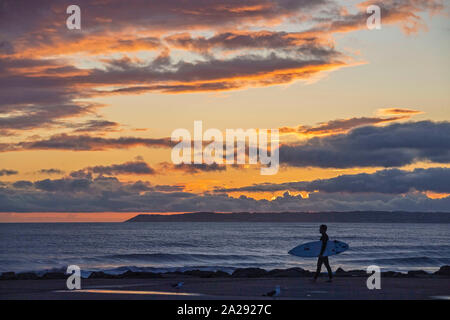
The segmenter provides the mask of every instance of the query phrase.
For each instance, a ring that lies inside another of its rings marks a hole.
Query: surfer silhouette
[[[317,269],[313,279],[313,281],[316,281],[319,275],[320,275],[322,264],[325,264],[325,266],[328,272],[329,280],[326,282],[331,282],[332,280],[332,272],[331,268],[329,264],[328,256],[323,256],[323,254],[326,248],[327,244],[329,238],[326,232],[327,230],[327,226],[323,224],[320,227],[319,231],[322,235],[320,239],[322,243],[321,250],[319,256],[318,255]]]

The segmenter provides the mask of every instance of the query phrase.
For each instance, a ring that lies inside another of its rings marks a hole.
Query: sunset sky
[[[137,212],[248,211],[343,211],[366,210],[409,211],[450,211],[450,26],[448,1],[432,0],[343,1],[331,0],[197,0],[133,1],[105,0],[49,1],[0,0],[0,222],[27,221],[122,221]],[[263,128],[280,130],[280,171],[274,176],[261,175],[258,165],[230,166],[175,166],[171,161],[171,133],[179,127],[193,131],[194,120],[201,120],[205,129]],[[81,30],[68,30],[66,9],[73,3],[81,8]],[[381,30],[367,29],[367,7],[373,4],[381,6]]]

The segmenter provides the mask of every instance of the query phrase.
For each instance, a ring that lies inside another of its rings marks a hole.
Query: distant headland
[[[374,211],[356,211],[354,212],[317,212],[313,213],[299,212],[281,212],[277,213],[271,212],[244,212],[228,213],[206,212],[200,212],[173,214],[168,215],[160,214],[140,214],[124,222],[321,222],[340,222],[355,223],[359,222],[364,223],[450,223],[450,212],[446,213],[438,212],[396,212]]]

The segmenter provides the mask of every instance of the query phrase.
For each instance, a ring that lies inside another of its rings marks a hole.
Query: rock
[[[162,275],[158,273],[148,272],[134,272],[129,270],[124,273],[117,276],[117,278],[139,278],[143,279],[148,278],[161,278],[162,276]]]
[[[268,272],[267,271],[267,276],[276,277],[301,277],[310,276],[311,274],[310,272],[301,268],[290,268],[288,269],[275,269]]]
[[[91,273],[88,278],[91,279],[113,279],[118,277],[115,275],[108,274],[101,271],[96,271]]]
[[[42,279],[65,279],[70,275],[67,275],[61,272],[47,272],[49,273],[45,273],[41,278]]]
[[[193,270],[188,270],[183,272],[184,276],[185,275],[197,277],[204,278],[210,278],[214,276],[215,272],[211,271]]]
[[[178,275],[182,275],[185,274],[181,271],[169,271],[171,272],[166,272],[163,274],[168,275],[174,275],[174,276]]]
[[[233,277],[254,278],[266,276],[268,272],[266,270],[258,268],[240,268],[242,269],[237,269],[232,273],[232,277]]]
[[[367,272],[364,270],[351,270],[346,273],[346,274],[350,276],[355,277],[368,276]]]
[[[423,270],[411,270],[413,271],[408,271],[407,276],[410,277],[414,277],[427,276],[430,274]]]
[[[17,275],[13,272],[5,272],[1,274],[0,279],[1,280],[12,280],[17,279],[16,276]]]
[[[187,271],[186,271],[182,274],[186,275],[203,278],[208,278],[225,277],[229,276],[229,274],[225,272],[221,271],[215,271],[217,272],[211,271],[193,270],[189,270]]]
[[[230,274],[226,272],[218,270],[217,272],[216,270],[216,277],[230,277]]]
[[[335,276],[345,276],[349,273],[347,272],[343,269],[340,267],[335,271]]]
[[[40,278],[34,273],[30,272],[23,272],[25,273],[21,273],[17,274],[17,279],[22,280],[36,280]]]
[[[446,276],[450,276],[450,266],[448,265],[440,267],[440,269],[434,273],[435,275]]]
[[[388,272],[383,272],[381,273],[382,277],[402,278],[404,278],[411,277],[408,274],[400,272],[392,271],[386,271]]]

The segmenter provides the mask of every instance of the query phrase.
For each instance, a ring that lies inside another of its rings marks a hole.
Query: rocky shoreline
[[[149,272],[141,272],[127,271],[121,274],[110,274],[100,271],[95,271],[90,274],[88,279],[141,279],[182,277],[209,278],[283,278],[312,277],[314,272],[297,267],[297,268],[266,270],[258,268],[239,268],[233,271],[231,274],[223,271],[211,271],[197,270],[177,271],[161,273]],[[438,271],[431,273],[421,270],[416,270],[405,272],[385,271],[381,273],[382,277],[399,278],[450,278],[450,266],[446,265],[441,267]],[[30,272],[17,273],[11,272],[5,272],[0,275],[0,280],[38,280],[61,279],[65,279],[69,276],[62,272],[48,272],[41,275]],[[368,277],[366,270],[352,270],[346,271],[339,267],[334,273],[334,277]]]

